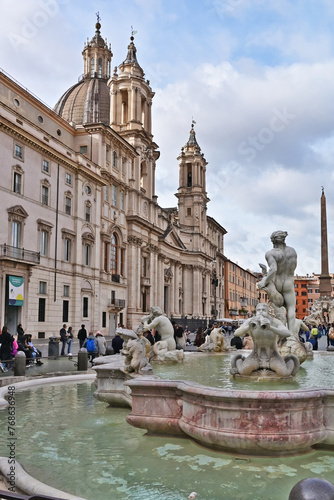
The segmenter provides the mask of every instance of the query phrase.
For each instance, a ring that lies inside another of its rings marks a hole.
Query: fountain
[[[60,401],[71,400],[71,408],[68,412],[69,424],[63,423],[53,408],[48,413],[51,422],[40,426],[35,437],[43,460],[53,460],[59,469],[69,462],[69,481],[76,481],[75,493],[93,498],[79,479],[81,471],[93,473],[91,481],[95,485],[94,498],[109,498],[111,489],[104,490],[102,485],[113,485],[113,498],[157,499],[163,497],[178,500],[201,488],[200,498],[221,499],[223,490],[226,498],[243,499],[267,499],[270,477],[270,498],[284,500],[298,480],[317,473],[330,481],[333,467],[334,425],[334,389],[325,387],[301,388],[294,391],[300,373],[306,371],[302,366],[299,370],[300,358],[292,353],[282,354],[286,338],[296,344],[296,328],[301,324],[290,314],[294,299],[287,289],[279,290],[279,274],[289,278],[295,267],[295,256],[281,235],[274,240],[274,252],[265,255],[270,268],[259,285],[268,291],[270,304],[258,306],[256,315],[245,322],[238,334],[248,330],[254,341],[254,348],[247,358],[211,348],[202,353],[187,353],[184,360],[176,352],[167,318],[153,308],[149,317],[143,318],[142,330],[158,326],[163,338],[155,350],[149,347],[139,332],[120,331],[125,339],[124,354],[96,359],[95,397],[99,400],[93,405],[87,387],[83,391],[84,405],[74,414],[80,385],[63,388],[49,387],[48,397],[45,386],[38,400]],[[227,360],[227,388],[208,386],[173,375],[167,379],[151,374],[151,368],[169,371],[170,365],[154,365],[155,360],[160,363],[174,362],[173,369],[184,368],[190,358],[194,361],[193,371],[198,371],[198,359],[212,362]],[[28,431],[31,419],[30,407],[36,412],[36,397],[33,393],[28,404],[22,394],[25,416],[24,429]],[[55,425],[65,447],[63,452],[48,435],[47,425]],[[31,459],[31,473],[40,472],[38,460]],[[93,409],[101,412],[94,422],[88,416]],[[308,366],[322,357],[317,353],[315,360],[301,360]],[[277,264],[281,255],[285,256],[285,268]],[[288,311],[285,325],[281,307]],[[283,345],[278,346],[277,337],[283,338]],[[30,453],[32,445],[28,442],[26,456]],[[50,472],[47,482],[56,480]],[[59,473],[62,482],[67,474]],[[174,473],[182,466],[182,474]],[[105,402],[116,408],[106,408]],[[71,448],[77,452],[72,458]],[[169,480],[165,482],[166,469]],[[331,353],[324,353],[329,360]],[[277,268],[273,273],[275,259]],[[90,438],[87,443],[85,432]]]
[[[229,390],[203,386],[190,381],[172,380],[162,380],[152,376],[125,376],[120,366],[116,367],[112,362],[97,366],[97,386],[96,397],[106,401],[111,405],[122,403],[131,406],[131,411],[127,418],[128,423],[152,433],[186,436],[205,446],[239,454],[262,455],[287,455],[308,452],[314,447],[334,446],[334,415],[331,411],[334,393],[329,389],[271,390]],[[307,359],[307,351],[297,338],[300,322],[295,317],[294,273],[297,262],[297,255],[294,249],[285,244],[287,232],[277,231],[270,236],[274,247],[265,254],[269,267],[259,285],[269,295],[269,305],[259,304],[256,316],[246,321],[236,333],[241,335],[248,331],[254,339],[254,349],[248,357],[238,354],[232,359],[232,376],[252,377],[256,380],[265,377],[274,377],[278,383],[283,379],[295,376],[301,363]],[[291,339],[295,352],[300,354],[300,361],[295,354],[289,353],[283,357],[279,353],[277,338],[282,340]]]

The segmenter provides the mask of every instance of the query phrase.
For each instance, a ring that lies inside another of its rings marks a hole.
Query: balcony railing
[[[123,299],[113,299],[113,297],[110,301],[110,306],[119,309],[124,309],[125,307],[125,300]]]
[[[32,264],[40,264],[40,253],[31,251],[23,248],[14,247],[6,244],[0,244],[0,259],[11,259],[20,260]]]

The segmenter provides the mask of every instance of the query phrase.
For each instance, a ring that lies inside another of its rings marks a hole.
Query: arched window
[[[102,76],[102,58],[99,58],[98,61],[98,77],[101,78]]]
[[[115,234],[111,234],[110,247],[110,270],[111,274],[117,274],[117,264],[118,254],[117,243],[117,239]]]
[[[94,77],[94,69],[95,63],[94,58],[91,58],[91,77]]]

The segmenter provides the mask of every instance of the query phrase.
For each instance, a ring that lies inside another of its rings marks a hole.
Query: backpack
[[[96,352],[96,347],[95,342],[93,338],[87,338],[87,341],[86,346],[87,352]]]

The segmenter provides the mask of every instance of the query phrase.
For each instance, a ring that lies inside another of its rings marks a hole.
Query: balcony
[[[30,264],[36,265],[40,264],[40,253],[27,250],[23,248],[14,247],[6,244],[0,244],[0,260],[10,260],[21,261]]]
[[[113,311],[119,311],[125,308],[125,301],[126,300],[122,299],[111,298],[110,301],[109,306],[110,312]]]
[[[141,276],[141,285],[144,286],[150,286],[150,278],[143,276]]]

